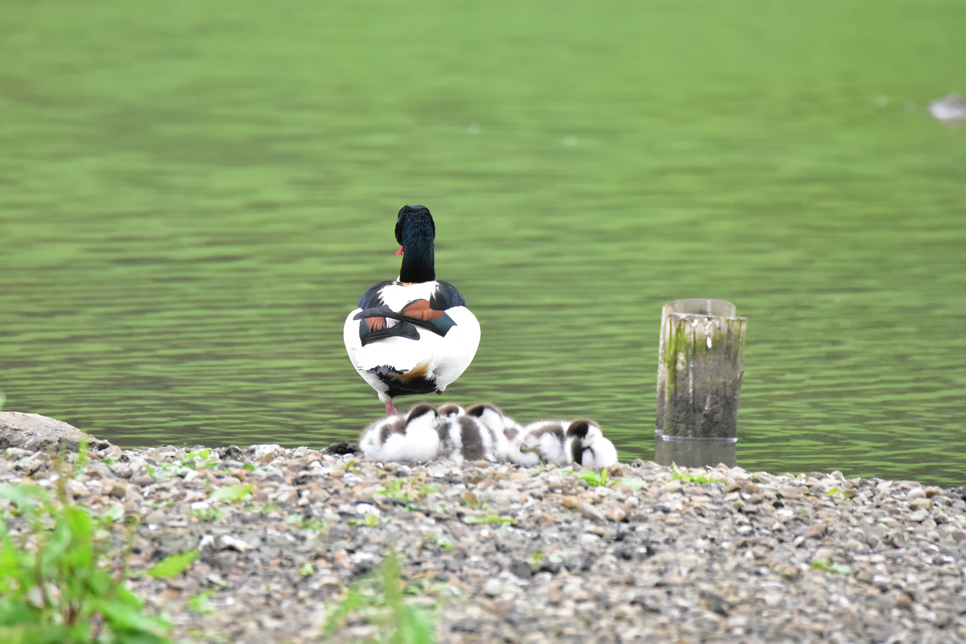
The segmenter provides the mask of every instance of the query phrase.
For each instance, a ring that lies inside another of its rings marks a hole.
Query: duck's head
[[[406,205],[398,213],[395,231],[395,236],[400,248],[396,255],[404,255],[399,280],[405,283],[419,283],[435,280],[434,261],[434,249],[435,225],[431,214],[427,207],[419,205],[412,206]]]

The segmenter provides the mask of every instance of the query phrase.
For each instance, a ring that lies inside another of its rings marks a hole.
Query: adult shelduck
[[[427,207],[406,205],[399,211],[394,234],[401,249],[396,253],[403,256],[399,277],[393,281],[384,281],[373,286],[362,295],[357,308],[348,315],[344,328],[344,341],[351,362],[362,377],[377,393],[390,415],[397,413],[392,400],[398,396],[436,392],[440,394],[465,371],[475,356],[480,340],[480,325],[466,306],[464,298],[454,286],[435,278],[434,255],[435,224]]]

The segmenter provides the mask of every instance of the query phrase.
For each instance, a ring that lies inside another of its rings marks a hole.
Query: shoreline
[[[610,468],[611,485],[595,486],[567,468],[523,468],[507,464],[434,462],[422,465],[371,462],[306,448],[286,449],[270,445],[213,449],[166,447],[125,450],[100,442],[67,488],[75,502],[98,512],[108,510],[140,516],[128,587],[146,601],[146,612],[165,614],[174,625],[173,642],[321,642],[321,627],[350,587],[360,587],[389,552],[396,552],[412,605],[422,606],[433,621],[438,642],[736,642],[966,642],[966,501],[947,491],[909,481],[846,479],[838,472],[791,476],[724,468],[677,470],[638,460]],[[54,460],[44,449],[5,448],[0,459],[0,483],[55,485]],[[201,553],[185,573],[164,581],[143,573],[166,556],[196,548]],[[355,616],[345,623],[338,638],[367,640],[377,629]],[[216,490],[250,486],[249,492],[235,502],[217,500]],[[4,499],[0,502],[12,530],[23,528]],[[197,611],[201,594],[211,611]]]

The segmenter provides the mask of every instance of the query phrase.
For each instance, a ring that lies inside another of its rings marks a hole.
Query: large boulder
[[[76,451],[80,442],[87,441],[89,448],[102,449],[109,447],[109,442],[97,439],[64,422],[40,415],[17,412],[0,412],[0,449],[18,448],[33,451],[41,451],[62,446],[71,451]]]

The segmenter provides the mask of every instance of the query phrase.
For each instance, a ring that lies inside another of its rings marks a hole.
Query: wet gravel
[[[365,577],[391,550],[397,553],[410,590],[409,600],[433,614],[439,642],[966,642],[966,504],[960,491],[921,486],[917,482],[845,478],[838,472],[791,476],[724,468],[679,471],[639,460],[610,469],[609,486],[593,487],[567,468],[523,468],[507,464],[434,462],[420,466],[360,461],[347,444],[328,452],[268,445],[210,450],[169,447],[127,450],[101,445],[67,489],[76,501],[96,511],[112,508],[141,517],[130,567],[137,576],[129,586],[175,625],[174,640],[204,642],[319,642],[326,617],[352,584]],[[54,461],[46,452],[9,448],[0,457],[0,484],[32,481],[49,488],[55,485]],[[165,581],[142,574],[166,555],[200,547],[200,555],[184,574]],[[346,624],[338,640],[373,637],[375,627],[356,617]],[[250,494],[237,503],[212,499],[216,491],[251,484]],[[212,613],[200,615],[188,603],[207,589]],[[24,528],[4,499],[0,506],[14,531]]]

